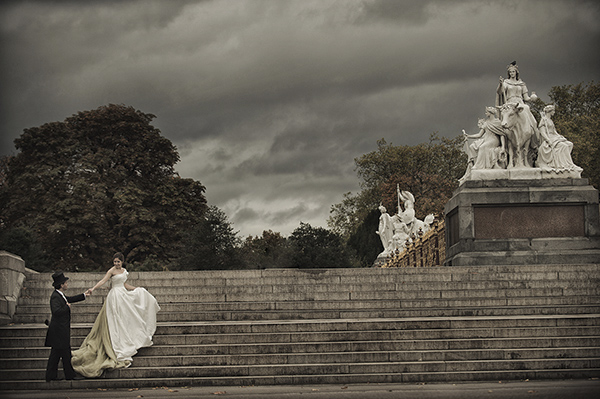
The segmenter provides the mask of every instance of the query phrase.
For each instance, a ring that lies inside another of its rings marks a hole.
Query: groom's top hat
[[[58,289],[59,287],[60,289],[60,285],[67,281],[69,278],[65,276],[64,275],[62,271],[56,271],[52,276],[54,283],[53,281],[53,286]]]

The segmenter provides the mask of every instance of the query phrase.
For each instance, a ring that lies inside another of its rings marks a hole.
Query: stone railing
[[[408,244],[405,250],[394,255],[384,264],[380,267],[423,267],[440,266],[444,265],[446,253],[445,224],[443,220],[439,221],[436,219],[431,226],[431,230],[414,239],[412,243]]]
[[[15,312],[18,298],[25,278],[25,262],[18,256],[5,251],[0,251],[0,325],[5,325],[10,323]]]

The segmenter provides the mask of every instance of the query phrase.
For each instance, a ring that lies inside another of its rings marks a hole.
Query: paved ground
[[[59,391],[55,390],[35,391],[14,391],[0,392],[0,397],[8,399],[76,399],[99,398],[113,399],[128,398],[166,398],[181,399],[204,398],[271,399],[387,399],[409,398],[426,399],[450,398],[463,399],[499,398],[508,399],[534,398],[557,399],[561,398],[576,399],[600,399],[600,378],[590,380],[580,380],[524,381],[442,384],[365,384],[300,386],[224,387],[162,387],[133,390],[79,390]]]

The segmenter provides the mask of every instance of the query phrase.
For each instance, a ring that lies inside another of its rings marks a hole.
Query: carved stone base
[[[600,224],[598,191],[588,184],[587,179],[536,178],[532,179],[518,179],[468,180],[463,182],[445,208],[446,221],[447,265],[469,265],[587,263],[600,263]],[[483,172],[497,172],[492,170]]]
[[[527,179],[531,180],[542,179],[581,179],[581,168],[573,169],[560,169],[562,170],[543,168],[513,168],[511,169],[470,169],[460,180],[461,184],[467,181],[494,180],[519,180]]]

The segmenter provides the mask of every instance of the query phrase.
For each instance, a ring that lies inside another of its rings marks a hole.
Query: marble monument
[[[500,78],[495,95],[495,105],[485,107],[485,117],[478,122],[479,133],[469,135],[463,130],[468,161],[467,170],[459,182],[459,187],[445,207],[447,252],[446,265],[466,265],[568,263],[600,263],[599,192],[581,177],[582,169],[573,163],[571,156],[573,144],[558,132],[552,120],[556,105],[545,106],[538,123],[527,103],[538,98],[533,92],[529,96],[527,87],[520,77],[516,61],[507,66],[507,78]]]

